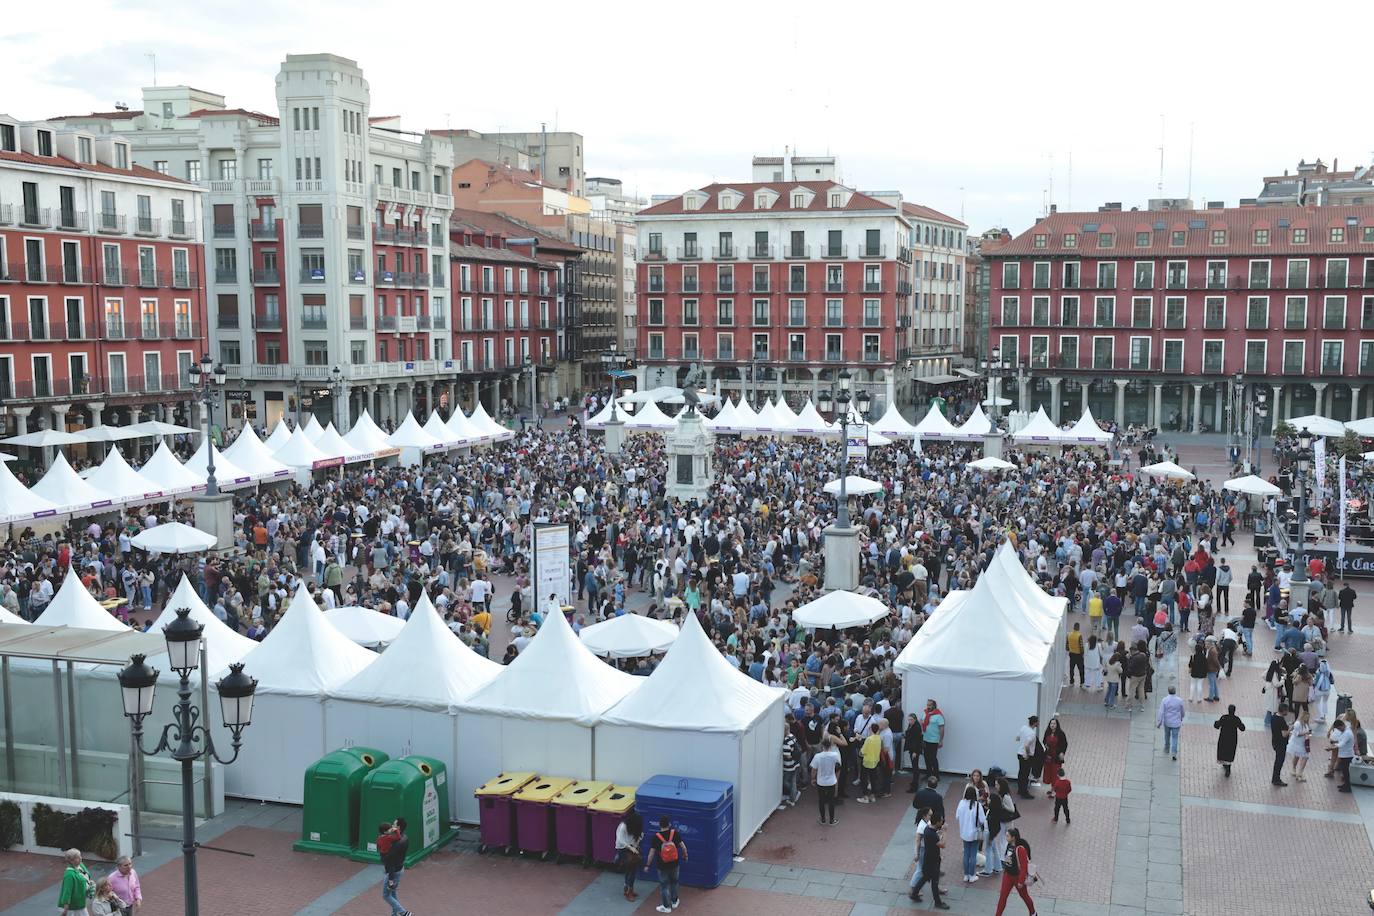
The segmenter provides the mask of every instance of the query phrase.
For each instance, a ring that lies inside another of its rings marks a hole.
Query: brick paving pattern
[[[745,858],[771,864],[823,869],[854,874],[872,874],[889,840],[902,819],[911,816],[911,796],[904,791],[910,777],[901,774],[894,784],[895,794],[874,804],[860,804],[851,797],[844,805],[837,807],[837,824],[833,827],[819,825],[815,789],[806,789],[796,807],[775,813],[764,825],[763,833],[753,839],[744,851]]]
[[[16,852],[5,851],[0,857],[0,909],[9,908],[60,882],[65,866],[59,858]],[[87,866],[95,876],[106,874],[112,869],[104,863],[87,862]],[[52,910],[56,910],[57,895],[55,889],[50,901]]]

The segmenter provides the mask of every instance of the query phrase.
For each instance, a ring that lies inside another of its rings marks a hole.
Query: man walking
[[[1271,779],[1271,784],[1280,787],[1289,785],[1281,777],[1286,755],[1286,751],[1289,734],[1289,727],[1286,717],[1289,712],[1289,708],[1286,703],[1280,705],[1277,712],[1270,720],[1271,744],[1275,755]]]
[[[1353,635],[1352,612],[1357,593],[1349,586],[1348,581],[1342,580],[1342,587],[1337,596],[1338,604],[1340,611],[1340,618],[1338,631]]]
[[[688,851],[685,843],[676,829],[671,826],[670,818],[666,814],[659,817],[659,829],[655,834],[651,844],[650,854],[645,864],[646,869],[652,868],[656,859],[658,863],[661,903],[654,909],[661,913],[671,913],[679,904],[679,870],[681,861],[686,861]]]
[[[1172,754],[1172,759],[1176,761],[1178,757],[1179,732],[1185,716],[1185,706],[1183,700],[1177,696],[1175,687],[1169,686],[1167,695],[1161,700],[1157,717],[1157,727],[1162,727],[1165,733],[1164,752]]]
[[[1026,799],[1033,798],[1028,788],[1038,739],[1038,716],[1033,715],[1028,718],[1027,724],[1022,726],[1014,740],[1017,744],[1018,768],[1017,780],[1019,797]]]
[[[792,734],[789,726],[785,722],[782,751],[783,789],[779,810],[795,805],[801,794],[797,784],[801,753],[800,745]]]
[[[1219,565],[1216,570],[1215,595],[1215,608],[1217,613],[1229,615],[1229,590],[1233,580],[1233,573],[1225,557],[1219,560]]]
[[[1071,630],[1066,636],[1066,648],[1068,653],[1070,686],[1074,685],[1076,672],[1078,686],[1085,686],[1084,665],[1084,641],[1080,623],[1075,622]]]
[[[377,845],[385,875],[382,892],[382,900],[391,907],[391,916],[410,916],[409,911],[403,907],[398,898],[397,893],[408,850],[408,837],[405,832],[407,821],[399,816],[392,824],[381,824],[378,829],[379,833]]]
[[[813,773],[813,783],[817,789],[820,824],[825,825],[835,825],[835,805],[841,757],[838,751],[834,747],[830,738],[826,737],[823,741],[820,752],[814,755],[809,766]]]

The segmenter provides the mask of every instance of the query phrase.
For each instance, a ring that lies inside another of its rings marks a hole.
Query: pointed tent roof
[[[984,573],[971,590],[951,592],[898,656],[894,666],[898,672],[943,675],[975,675],[989,679],[1030,682],[1041,682],[1051,643],[1026,627],[1024,615],[1016,610],[1017,598],[998,594],[992,577]]]
[[[278,422],[264,443],[270,453],[274,453],[280,448],[289,440],[293,433],[284,416]]]
[[[205,483],[177,460],[164,441],[160,441],[152,457],[139,470],[140,475],[161,488],[164,493],[185,492]]]
[[[303,428],[297,428],[286,442],[275,451],[273,457],[281,463],[289,467],[304,468],[312,467],[315,462],[330,458],[315,445]]]
[[[198,486],[205,485],[208,474],[209,449],[214,449],[213,454],[217,484],[221,487],[235,483],[248,481],[253,478],[246,470],[227,458],[207,440],[203,439],[198,449],[185,463],[184,467],[198,478]]]
[[[666,416],[654,401],[649,401],[643,405],[635,416],[626,423],[626,429],[663,431],[674,428],[676,422],[674,418]]]
[[[86,477],[87,483],[117,500],[133,500],[160,496],[163,490],[153,481],[142,476],[128,465],[118,448],[112,446],[102,464],[90,472]]]
[[[311,413],[308,420],[304,425],[303,430],[306,436],[312,443],[316,442],[324,430],[315,414]]]
[[[905,438],[914,438],[918,433],[917,427],[907,421],[901,414],[894,402],[890,402],[883,416],[877,421],[871,424],[870,428],[884,435]]]
[[[190,618],[204,627],[202,637],[206,642],[206,670],[213,672],[220,671],[237,662],[258,646],[257,642],[235,631],[217,617],[200,598],[187,577],[183,574],[177,587],[167,601],[163,611],[152,625],[150,632],[161,633],[162,628],[175,620],[177,608],[190,607]],[[165,653],[151,662],[158,668],[168,671]]]
[[[397,430],[389,436],[388,441],[392,447],[403,448],[431,448],[443,444],[431,434],[422,428],[412,413],[407,413],[405,419]]]
[[[775,433],[779,431],[780,416],[775,406],[771,400],[765,399],[762,406],[757,410],[753,428],[763,432]]]
[[[759,429],[758,416],[746,399],[741,398],[736,407],[734,419],[734,428],[742,432],[755,431]]]
[[[490,441],[491,437],[476,428],[460,409],[453,410],[447,425],[450,435],[454,437],[454,441],[468,445],[476,444],[485,441]]]
[[[783,431],[794,434],[797,430],[797,423],[799,415],[792,410],[784,398],[779,397],[775,405],[775,414],[779,427],[779,431]]]
[[[1067,433],[1073,441],[1082,442],[1109,443],[1113,440],[1113,434],[1102,429],[1093,417],[1090,409],[1086,409],[1083,414]]]
[[[1342,422],[1318,415],[1306,415],[1299,417],[1291,418],[1287,422],[1297,430],[1305,430],[1318,437],[1339,437],[1344,434],[1346,427]]]
[[[945,439],[956,439],[960,437],[957,430],[947,419],[936,404],[932,404],[927,413],[914,427],[915,435],[922,438]]]
[[[714,431],[731,431],[735,430],[736,410],[734,404],[727,398],[715,417],[708,417],[703,422],[706,427]]]
[[[835,433],[834,427],[820,415],[813,402],[809,398],[797,415],[796,428],[799,433],[810,435],[826,435]]]
[[[65,578],[51,601],[36,622],[42,626],[67,626],[110,631],[126,631],[130,628],[103,609],[90,594],[77,575],[73,566],[69,566]]]
[[[427,432],[442,443],[451,445],[458,442],[452,432],[439,415],[437,411],[433,411],[422,427]]]
[[[679,627],[671,622],[628,611],[622,614],[582,628],[578,632],[579,639],[596,655],[614,658],[637,657],[666,650],[679,635]]]
[[[377,660],[334,692],[334,697],[399,706],[414,706],[447,711],[450,706],[466,700],[506,669],[475,653],[445,625],[425,592],[421,597],[401,631]]]
[[[357,419],[348,433],[343,436],[344,440],[361,452],[374,453],[391,448],[387,435],[373,420],[365,408],[362,413]]]
[[[505,439],[513,438],[514,433],[495,421],[488,415],[482,403],[479,399],[471,414],[468,418],[474,427],[483,432],[491,434],[494,438]]]
[[[1063,441],[1064,431],[1059,429],[1049,418],[1042,406],[1026,425],[1012,434],[1013,442],[1047,442],[1054,443]]]
[[[314,443],[315,447],[331,458],[342,457],[347,461],[356,460],[367,453],[354,447],[339,435],[331,421]]]
[[[259,681],[258,693],[280,694],[321,697],[350,680],[378,658],[376,654],[352,642],[327,621],[302,582],[298,586],[285,614],[265,639],[240,659],[249,673]]]
[[[610,421],[612,412],[612,403],[609,399],[603,406],[601,410],[587,420],[586,427],[590,429],[604,427],[606,423]],[[630,413],[623,411],[618,411],[621,420],[628,419]],[[455,411],[456,416],[461,411]]]
[[[994,594],[1011,594],[1019,598],[1018,609],[1024,612],[1032,629],[1043,638],[1053,643],[1056,639],[1060,620],[1067,611],[1067,600],[1062,597],[1054,597],[1044,592],[1021,564],[1009,542],[1004,541],[995,552],[993,561],[982,576],[989,578]]]
[[[60,508],[47,498],[31,491],[16,479],[5,462],[0,462],[0,507],[1,517],[9,519],[25,518],[39,514],[53,514]]]
[[[223,457],[239,467],[253,477],[259,479],[269,477],[284,476],[290,473],[290,469],[273,457],[271,450],[257,436],[250,425],[245,426],[233,443],[223,451]]]
[[[28,494],[46,500],[63,509],[85,509],[99,503],[109,504],[111,500],[109,495],[97,489],[79,476],[71,467],[61,450],[55,453],[53,462],[41,480],[30,488]],[[0,503],[9,506],[4,494],[0,492]]]
[[[600,718],[599,724],[717,733],[743,733],[783,701],[784,691],[757,682],[729,664],[706,636],[695,614],[688,614],[679,635],[658,666],[639,688],[614,706]]]
[[[0,606],[0,624],[18,624],[29,625],[28,621]]]
[[[571,721],[588,726],[595,724],[603,713],[630,694],[645,681],[606,665],[580,642],[560,612],[546,617],[537,634],[514,660],[468,699],[454,705],[458,711],[495,713],[516,718]]]
[[[992,432],[992,422],[983,411],[981,405],[975,405],[974,409],[966,421],[957,428],[957,432],[966,439],[980,439]]]

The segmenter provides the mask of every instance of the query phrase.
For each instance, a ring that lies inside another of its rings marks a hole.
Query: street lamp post
[[[825,587],[829,590],[839,589],[852,590],[858,586],[859,548],[857,533],[851,522],[847,493],[849,408],[852,400],[861,416],[865,415],[870,405],[869,393],[863,389],[851,396],[852,375],[843,369],[838,376],[839,389],[834,398],[835,409],[839,416],[841,435],[841,460],[839,466],[839,487],[836,523],[824,531],[826,556]]]
[[[601,359],[603,370],[609,381],[611,415],[604,429],[606,449],[608,453],[615,454],[619,453],[623,445],[624,435],[624,421],[619,417],[616,391],[617,375],[628,362],[628,356],[619,350],[601,352]]]
[[[233,753],[225,760],[215,749],[211,729],[201,721],[202,710],[192,704],[191,676],[199,666],[203,626],[190,619],[190,608],[180,608],[174,621],[164,628],[170,666],[179,678],[178,695],[173,722],[164,727],[157,745],[151,749],[143,747],[143,721],[153,710],[154,694],[159,672],[145,663],[145,655],[134,655],[118,675],[123,701],[124,713],[131,721],[133,742],[139,754],[152,757],[167,751],[181,764],[184,911],[187,916],[199,916],[196,855],[193,762],[208,756],[226,767],[239,757],[242,731],[250,724],[256,680],[244,674],[242,663],[231,664],[230,673],[217,683],[223,724],[231,731]]]
[[[1001,367],[1002,369],[1000,346],[994,345],[990,351],[989,357],[985,362],[985,368],[989,375],[991,394],[991,417],[994,427],[1000,415],[1001,383]]]
[[[343,381],[343,373],[339,366],[335,365],[330,372],[331,392],[334,402],[334,420],[336,428],[341,434],[347,431],[348,423],[344,415],[347,408],[345,401],[346,393]]]
[[[1299,432],[1297,447],[1288,449],[1288,454],[1293,466],[1294,480],[1297,487],[1298,507],[1297,513],[1298,525],[1296,544],[1292,552],[1294,568],[1289,591],[1289,610],[1306,614],[1310,590],[1305,553],[1306,547],[1307,504],[1306,496],[1307,478],[1314,457],[1312,447],[1312,434],[1306,430]]]
[[[530,415],[532,424],[538,426],[539,421],[538,408],[537,381],[537,365],[531,357],[526,355],[523,360],[523,370],[529,372],[530,376],[529,394],[530,398]]]
[[[207,444],[207,479],[206,496],[214,496],[219,493],[214,468],[214,445],[210,438],[210,432],[213,427],[213,409],[219,401],[226,378],[226,371],[222,365],[212,367],[212,361],[208,354],[203,355],[199,363],[192,363],[188,371],[192,388],[195,392],[193,397],[199,400],[204,407],[203,428],[203,439]]]

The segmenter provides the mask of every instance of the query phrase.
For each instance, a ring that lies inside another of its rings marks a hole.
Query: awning
[[[981,377],[980,373],[975,370],[964,368],[955,368],[954,372],[962,377],[966,379],[972,379]]]
[[[165,641],[160,635],[132,630],[113,631],[63,626],[43,626],[35,624],[0,624],[0,656],[17,657],[79,663],[125,665],[132,654],[142,654],[151,657],[165,651]]]
[[[935,385],[964,381],[965,379],[957,375],[943,374],[913,377],[913,381],[920,383]]]

